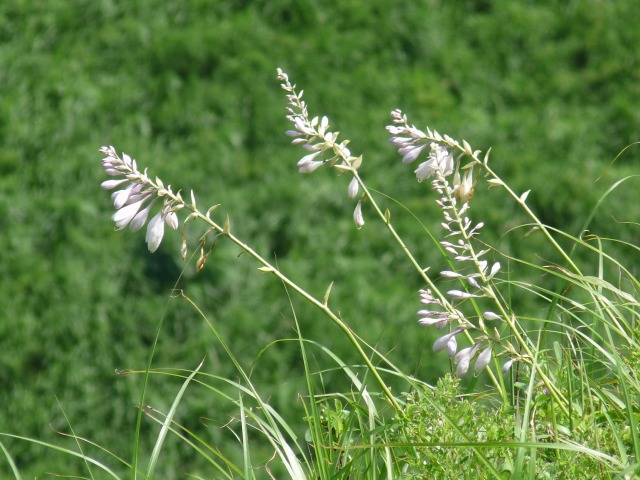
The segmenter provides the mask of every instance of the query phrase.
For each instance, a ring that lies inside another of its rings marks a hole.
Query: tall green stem
[[[208,216],[202,213],[190,204],[184,204],[186,208],[192,211],[196,217],[207,223],[216,231],[222,234],[263,265],[262,271],[274,274],[278,278],[288,287],[295,291],[300,295],[319,309],[337,325],[347,336],[349,340],[356,350],[377,382],[387,399],[396,410],[400,410],[400,406],[395,398],[362,348],[356,336],[349,326],[335,314],[327,304],[320,301],[307,292],[249,246],[243,242],[229,231],[229,228],[224,228],[219,225]],[[175,201],[181,201],[177,196]]]

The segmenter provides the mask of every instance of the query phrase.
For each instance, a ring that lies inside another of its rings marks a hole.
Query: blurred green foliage
[[[116,376],[115,369],[144,368],[157,327],[164,318],[155,365],[194,368],[206,356],[205,370],[232,377],[234,373],[203,321],[185,302],[169,297],[175,283],[201,306],[248,367],[271,341],[294,336],[291,308],[280,284],[255,272],[255,264],[222,241],[200,275],[179,259],[179,235],[170,232],[157,255],[147,254],[142,233],[113,232],[109,194],[100,190],[99,146],[109,144],[128,153],[176,189],[195,190],[200,205],[221,203],[220,215],[230,214],[235,232],[318,296],[335,280],[331,301],[353,328],[407,371],[432,382],[448,368],[444,358],[432,355],[427,335],[415,322],[419,278],[365,208],[366,226],[358,232],[353,228],[346,180],[329,171],[301,177],[294,166],[302,153],[285,138],[284,97],[274,76],[281,66],[304,91],[312,115],[327,115],[355,154],[366,155],[361,171],[368,184],[404,205],[436,233],[440,220],[427,184],[419,184],[386,141],[390,110],[401,107],[418,127],[429,126],[492,153],[492,165],[518,192],[533,189],[528,201],[545,222],[575,234],[598,198],[614,181],[637,171],[638,151],[630,149],[611,165],[616,154],[638,138],[640,91],[640,19],[635,1],[512,2],[508,0],[389,2],[385,0],[195,0],[188,2],[89,0],[13,1],[0,3],[0,271],[3,284],[0,290],[0,431],[63,443],[56,431],[68,431],[63,408],[76,432],[129,459],[142,378]],[[484,236],[506,253],[552,262],[538,237],[524,237],[523,220],[500,193],[479,185],[471,214],[487,224]],[[296,400],[301,369],[298,347],[284,343],[271,346],[258,362],[253,377],[276,406],[300,413]],[[589,228],[600,235],[635,239],[625,221],[637,221],[636,179],[611,195]],[[445,263],[414,219],[394,201],[385,201],[397,228],[420,260],[435,272]],[[68,458],[19,442],[7,442],[26,479],[50,470],[72,473]],[[326,343],[338,354],[352,361],[346,341],[316,312],[294,299],[304,336]],[[197,424],[199,416],[225,419],[214,399],[193,394],[183,406],[182,422]],[[191,456],[178,441],[164,452],[165,479],[188,467]],[[152,381],[147,402],[166,411],[179,383]],[[234,441],[222,429],[207,425],[211,441]],[[143,431],[147,442],[157,431],[148,422]]]

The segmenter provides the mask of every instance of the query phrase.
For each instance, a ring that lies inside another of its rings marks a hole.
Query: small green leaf
[[[326,291],[323,300],[323,305],[327,306],[329,298],[334,282],[331,282]]]
[[[489,148],[485,154],[483,162],[485,166],[488,165],[489,155],[490,157],[491,148]]]

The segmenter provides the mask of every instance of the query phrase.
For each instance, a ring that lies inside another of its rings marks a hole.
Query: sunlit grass
[[[432,266],[429,276],[435,280],[448,262],[407,211],[412,212],[427,230],[439,235],[441,219],[425,185],[416,184],[387,145],[381,127],[390,109],[403,106],[419,126],[426,122],[483,149],[493,144],[492,166],[519,194],[532,188],[527,203],[582,272],[577,276],[538,232],[525,236],[532,225],[499,190],[479,182],[473,202],[472,218],[486,222],[482,239],[493,246],[504,270],[495,283],[520,324],[542,348],[540,367],[567,401],[568,429],[592,425],[600,445],[599,421],[629,425],[621,433],[613,427],[617,456],[635,462],[637,426],[633,416],[636,358],[635,305],[615,290],[637,297],[636,195],[632,146],[611,163],[615,153],[636,139],[638,97],[633,85],[636,24],[635,2],[585,2],[562,7],[498,1],[488,10],[481,4],[402,4],[390,11],[384,1],[305,3],[274,1],[232,5],[228,2],[193,2],[183,5],[53,0],[44,4],[9,2],[0,6],[1,59],[6,67],[0,77],[0,163],[3,287],[0,332],[3,341],[0,431],[77,451],[76,460],[31,442],[3,439],[0,475],[42,476],[45,471],[91,476],[82,454],[110,467],[119,478],[130,474],[133,448],[139,449],[139,475],[145,475],[160,427],[141,414],[136,448],[132,444],[140,399],[167,415],[183,380],[153,374],[142,396],[143,375],[117,376],[114,370],[144,369],[156,331],[160,339],[151,367],[194,368],[205,357],[204,365],[182,397],[174,419],[195,433],[214,408],[223,425],[241,411],[234,401],[212,406],[194,381],[204,373],[217,373],[235,381],[237,373],[188,302],[165,298],[181,272],[179,236],[168,237],[156,255],[148,255],[138,234],[113,235],[106,199],[95,193],[100,171],[91,160],[102,141],[136,153],[150,170],[179,187],[196,189],[202,206],[222,202],[235,233],[320,300],[332,281],[331,306],[362,341],[363,350],[402,407],[404,391],[418,390],[405,377],[410,373],[430,382],[457,368],[430,349],[439,331],[419,328],[413,323],[416,293],[423,281],[364,202],[364,230],[353,230],[350,211],[357,205],[346,194],[348,180],[327,172],[295,179],[295,149],[284,149],[282,101],[272,81],[274,65],[285,65],[306,90],[311,104],[328,112],[354,152],[365,154],[364,179],[419,264]],[[256,388],[301,437],[309,398],[318,395],[339,396],[341,404],[367,405],[349,376],[335,365],[317,362],[315,347],[307,369],[318,384],[310,391],[298,341],[278,341],[292,336],[295,313],[305,342],[322,342],[361,378],[367,369],[338,327],[328,327],[316,309],[292,293],[293,307],[270,275],[252,275],[253,260],[222,241],[198,275],[190,263],[180,285],[217,326]],[[516,378],[497,374],[506,356],[491,360],[496,382],[481,375],[463,379],[461,394],[481,393],[480,403],[493,406],[517,397],[511,385],[531,381],[515,362]],[[185,464],[205,479],[208,472],[198,470],[201,454],[168,433],[158,459],[156,474],[177,475]],[[234,448],[218,423],[204,422],[204,443]],[[254,455],[232,464],[262,466],[272,453],[269,441]],[[83,448],[57,432],[91,439],[114,454]],[[382,419],[393,417],[381,402],[370,374],[365,383]],[[192,248],[199,237],[196,231],[186,233]],[[600,414],[604,400],[617,408]],[[258,435],[249,426],[246,437],[253,442]],[[398,202],[393,203],[375,191],[382,190]],[[529,411],[541,412],[533,398]]]

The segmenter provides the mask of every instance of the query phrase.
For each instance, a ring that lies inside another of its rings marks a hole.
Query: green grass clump
[[[594,458],[594,452],[602,452],[608,455],[614,454],[616,449],[616,437],[624,432],[625,425],[617,424],[615,434],[602,415],[585,416],[577,427],[570,431],[566,428],[559,429],[548,416],[549,402],[543,394],[536,398],[536,413],[531,421],[536,425],[530,436],[536,441],[519,443],[522,413],[513,407],[491,405],[476,397],[463,395],[460,388],[460,380],[445,375],[433,388],[423,389],[407,394],[396,434],[392,439],[393,443],[405,444],[405,454],[399,458],[407,464],[406,478],[452,478],[454,472],[462,478],[523,478],[528,475],[534,478],[557,479],[590,478],[598,479],[611,478],[611,471],[602,464],[599,458]]]

